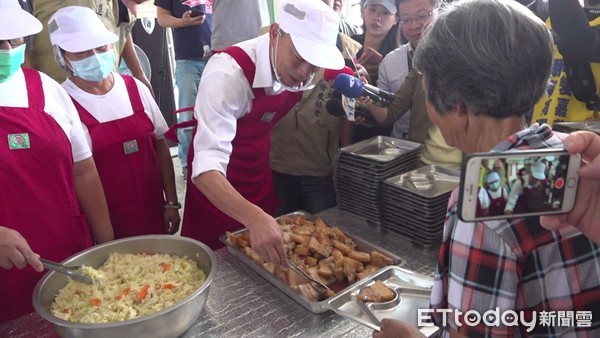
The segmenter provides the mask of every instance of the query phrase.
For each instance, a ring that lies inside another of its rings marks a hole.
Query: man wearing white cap
[[[276,122],[300,100],[302,90],[310,88],[313,75],[319,68],[342,69],[345,61],[336,46],[339,23],[339,15],[321,1],[309,0],[288,0],[282,2],[277,21],[270,26],[269,33],[233,46],[213,56],[209,61],[203,73],[196,102],[194,115],[197,122],[197,127],[188,159],[190,176],[187,189],[182,234],[203,241],[214,249],[223,245],[217,238],[226,232],[236,230],[245,226],[249,229],[252,248],[268,261],[286,266],[287,262],[281,231],[272,216],[277,205],[269,163],[270,133]]]
[[[39,32],[42,27],[40,22],[20,7],[17,0],[2,0],[0,4],[0,142],[4,142],[0,148],[0,186],[2,190],[0,203],[0,266],[9,269],[15,266],[19,268],[0,273],[0,323],[33,311],[30,295],[43,269],[39,256],[56,261],[60,261],[91,246],[94,241],[101,243],[114,239],[103,191],[90,150],[85,140],[80,121],[74,107],[65,91],[54,81],[44,74],[34,70],[22,68],[26,44],[25,38]]]
[[[57,62],[71,75],[62,85],[72,98],[81,119],[86,137],[94,156],[105,193],[115,238],[152,234],[173,234],[178,230],[180,221],[172,160],[164,135],[168,127],[148,88],[141,81],[129,76],[124,76],[112,71],[116,55],[111,45],[119,39],[117,35],[107,30],[93,10],[80,6],[69,6],[60,9],[49,19],[48,27]]]
[[[490,172],[486,177],[486,182],[487,188],[480,188],[478,195],[478,200],[476,212],[476,216],[503,215],[508,194],[505,188],[501,187],[500,176],[497,172]]]
[[[511,190],[508,201],[505,208],[505,214],[550,210],[552,210],[551,206],[546,203],[548,199],[547,182],[545,172],[546,167],[544,163],[540,161],[536,161],[529,167],[529,175],[525,177],[525,184],[519,184],[521,181],[516,181]]]

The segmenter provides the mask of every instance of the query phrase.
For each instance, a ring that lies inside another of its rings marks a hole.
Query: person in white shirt
[[[478,203],[476,212],[476,216],[492,216],[504,214],[504,211],[508,196],[508,193],[505,188],[500,186],[500,175],[496,172],[490,172],[486,177],[486,184],[487,188],[480,188],[478,195]]]
[[[173,234],[178,230],[180,221],[173,166],[167,142],[163,137],[168,127],[148,88],[135,78],[114,72],[114,62],[116,55],[111,45],[118,40],[118,36],[106,29],[94,11],[83,6],[68,6],[60,9],[51,17],[48,24],[51,41],[58,64],[71,75],[62,85],[70,95],[79,114],[102,181],[116,238],[153,234]]]
[[[277,22],[271,25],[268,34],[240,43],[212,56],[207,64],[201,79],[194,114],[197,125],[188,162],[190,177],[188,181],[182,235],[198,239],[214,249],[223,246],[218,237],[228,231],[234,231],[245,226],[249,229],[251,246],[266,260],[278,265],[287,266],[287,257],[284,250],[282,233],[273,216],[277,205],[269,163],[270,133],[276,122],[300,100],[303,90],[310,88],[314,74],[319,68],[340,69],[344,66],[344,60],[336,46],[339,24],[339,15],[321,1],[290,0],[282,2]]]

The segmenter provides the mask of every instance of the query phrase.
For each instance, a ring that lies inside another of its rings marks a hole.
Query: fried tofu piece
[[[349,257],[344,257],[343,264],[343,271],[350,284],[354,283],[356,280],[356,274],[364,270],[364,267],[362,263]]]
[[[393,265],[394,263],[393,259],[386,256],[378,252],[374,251],[373,250],[370,254],[371,259],[371,263],[380,267],[384,267],[386,266]]]
[[[360,281],[361,280],[367,277],[373,273],[379,270],[381,267],[371,264],[369,264],[365,266],[364,270],[358,273],[357,272],[357,277]]]
[[[312,285],[308,283],[304,283],[296,286],[295,290],[308,299],[313,301],[317,301],[321,300],[320,294],[318,292]]]
[[[334,247],[335,248],[342,252],[343,255],[347,256],[352,250],[352,248],[343,243],[339,241],[334,239],[332,242]]]
[[[245,253],[249,258],[255,262],[260,265],[261,265],[266,262],[265,261],[259,254],[249,247],[248,247],[243,248],[243,249]]]
[[[294,232],[289,232],[288,234],[291,240],[299,244],[301,244],[303,245],[309,242],[312,237],[308,236],[304,236],[293,233]]]
[[[369,263],[371,260],[371,256],[367,253],[354,250],[353,250],[347,255],[350,257],[363,263]]]
[[[378,303],[391,301],[396,297],[396,293],[381,281],[377,280],[374,284],[368,287],[361,290],[356,299],[365,302],[373,302]]]
[[[305,264],[310,267],[312,266],[316,266],[319,262],[317,258],[310,256],[306,256],[305,259]]]
[[[311,252],[315,253],[316,258],[325,258],[330,256],[333,250],[333,247],[327,243],[323,244],[319,243],[319,242],[315,237],[311,237],[309,241],[308,245],[307,245]]]

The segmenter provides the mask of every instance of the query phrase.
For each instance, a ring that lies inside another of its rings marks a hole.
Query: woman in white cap
[[[69,6],[58,10],[50,19],[48,24],[51,43],[54,47],[56,60],[70,75],[62,85],[72,98],[80,117],[102,181],[116,238],[148,234],[173,234],[178,230],[180,219],[172,160],[164,135],[168,127],[148,88],[132,77],[120,75],[114,72],[115,54],[111,46],[119,37],[107,30],[93,10],[79,6]]]
[[[40,22],[20,7],[17,0],[2,0],[0,4],[0,142],[4,142],[0,148],[0,186],[2,190],[0,203],[0,266],[11,270],[0,273],[0,323],[33,311],[30,298],[34,287],[41,276],[42,266],[38,256],[57,261],[61,261],[74,254],[91,246],[94,242],[101,243],[114,239],[103,191],[90,150],[85,140],[80,121],[74,107],[65,91],[54,81],[45,75],[34,70],[21,68],[24,58],[27,37],[39,32],[42,27]],[[21,269],[11,269],[14,265]]]
[[[278,265],[287,263],[281,231],[273,217],[277,205],[269,162],[271,128],[301,99],[303,89],[311,88],[313,75],[319,68],[340,69],[344,66],[343,58],[336,46],[339,24],[339,15],[321,1],[307,0],[282,0],[277,22],[271,25],[268,34],[240,43],[212,56],[207,64],[201,79],[194,114],[198,124],[188,159],[188,166],[191,177],[188,182],[182,235],[198,239],[213,248],[218,248],[224,245],[217,239],[226,232],[245,227],[249,229],[251,245],[263,258]]]

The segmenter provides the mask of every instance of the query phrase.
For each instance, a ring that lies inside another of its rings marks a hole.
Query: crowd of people
[[[178,117],[179,156],[187,183],[181,235],[201,240],[215,250],[223,246],[218,237],[229,231],[248,228],[252,248],[269,262],[288,267],[282,234],[273,216],[301,209],[314,213],[336,205],[332,177],[336,149],[378,134],[424,143],[421,161],[457,169],[465,153],[565,147],[570,153],[583,153],[586,162],[579,172],[579,189],[574,210],[564,215],[467,223],[457,219],[457,190],[451,195],[431,300],[433,310],[485,311],[497,307],[504,310],[600,311],[598,270],[600,266],[600,135],[581,131],[568,136],[553,132],[550,125],[525,122],[549,122],[593,118],[597,112],[597,90],[565,82],[575,69],[593,85],[600,79],[595,70],[600,57],[599,32],[575,0],[550,0],[548,13],[561,41],[557,43],[541,18],[541,7],[510,0],[459,0],[443,6],[435,0],[362,0],[363,27],[356,27],[340,14],[345,1],[283,0],[274,22],[260,36],[261,15],[248,15],[266,6],[264,1],[205,0],[199,8],[177,0],[155,0],[159,25],[173,28],[179,107],[188,111]],[[98,0],[89,2],[37,0],[30,2],[8,0],[0,2],[0,130],[3,140],[0,185],[6,190],[0,211],[0,266],[9,270],[0,274],[0,323],[33,311],[29,298],[42,270],[40,256],[58,261],[96,244],[128,236],[177,233],[181,222],[173,165],[165,137],[168,127],[134,53],[130,20],[118,8],[134,14],[137,1]],[[547,201],[560,163],[539,160],[516,168],[517,176],[508,176],[506,162],[489,163],[482,171],[478,214],[506,214],[539,209],[533,202]],[[382,109],[365,96],[356,103],[369,111],[380,125],[372,127],[329,114],[324,107],[335,91],[323,70],[341,70],[348,63],[362,81],[395,93],[394,101]],[[470,326],[452,318],[447,322],[437,315],[432,318],[447,336],[599,336],[600,318],[592,318],[590,327],[536,327],[532,333],[519,326]],[[421,336],[416,327],[387,318],[373,337]],[[583,47],[573,39],[575,28],[588,33],[587,53],[572,52]],[[134,77],[114,72],[120,58],[126,61]],[[578,22],[570,27],[556,17],[559,8]],[[557,93],[568,96],[573,104],[564,109]],[[572,93],[561,87],[571,84]]]

